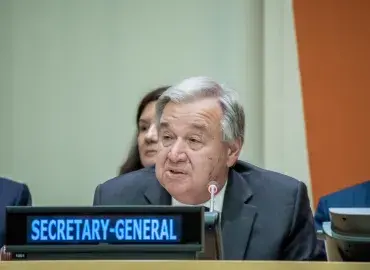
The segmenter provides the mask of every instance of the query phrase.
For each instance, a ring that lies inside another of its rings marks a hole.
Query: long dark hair
[[[163,86],[153,90],[145,95],[141,101],[138,107],[136,115],[136,134],[132,143],[132,145],[126,160],[121,166],[119,171],[119,175],[131,172],[143,168],[142,161],[141,163],[139,152],[137,140],[139,126],[138,126],[141,115],[146,106],[151,102],[158,100],[161,94],[167,90],[171,86]]]

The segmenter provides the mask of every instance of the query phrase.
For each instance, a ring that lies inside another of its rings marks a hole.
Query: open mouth
[[[171,174],[172,173],[173,174],[180,175],[185,174],[183,172],[174,170],[169,170]]]

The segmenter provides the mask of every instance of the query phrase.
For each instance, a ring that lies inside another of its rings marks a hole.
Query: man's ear
[[[232,142],[229,143],[228,146],[227,165],[228,167],[232,167],[237,161],[239,157],[242,147],[243,143],[241,138],[238,138]]]

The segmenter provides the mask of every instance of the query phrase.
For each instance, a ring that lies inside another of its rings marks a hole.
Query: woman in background
[[[162,93],[166,91],[170,86],[163,86],[153,90],[144,96],[138,107],[136,115],[136,128],[137,130],[135,138],[125,162],[120,167],[119,175],[131,172],[154,164],[157,153],[158,141],[158,137],[155,120],[155,106],[156,102]]]
[[[120,175],[146,167],[154,164],[157,152],[158,137],[155,120],[155,104],[161,94],[169,88],[169,86],[164,86],[153,90],[144,96],[138,107],[136,117],[136,128],[137,130],[134,142],[128,155],[126,160],[120,168]],[[0,251],[0,260],[11,260],[11,254],[6,252],[5,247],[2,247]]]

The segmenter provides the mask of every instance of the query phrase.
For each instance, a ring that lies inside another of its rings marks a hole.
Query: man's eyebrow
[[[194,128],[202,131],[206,131],[208,130],[208,126],[204,123],[199,123],[195,122],[191,124],[193,128],[194,126]]]
[[[161,121],[159,125],[159,128],[169,128],[169,123],[164,121]]]
[[[192,127],[198,130],[202,131],[206,131],[208,130],[208,126],[204,123],[195,122],[191,124],[191,128]],[[169,122],[163,121],[161,123],[160,121],[159,128],[169,128],[170,126]]]

